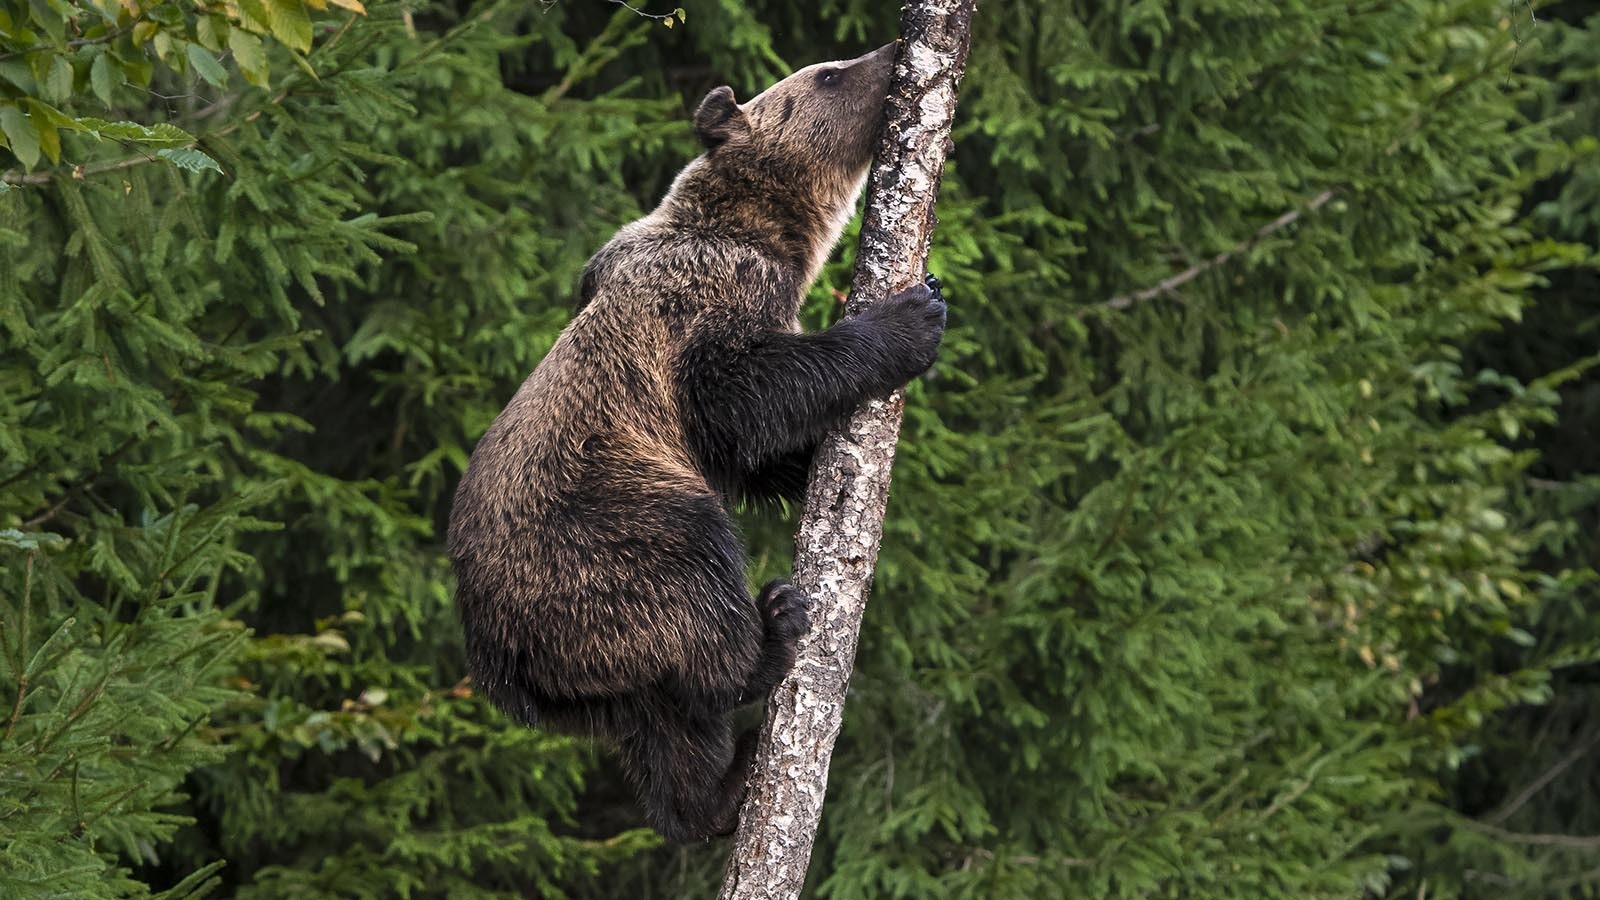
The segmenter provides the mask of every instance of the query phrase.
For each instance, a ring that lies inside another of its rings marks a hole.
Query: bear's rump
[[[753,668],[759,653],[762,624],[744,582],[743,549],[719,501],[710,495],[679,494],[672,496],[635,496],[525,519],[516,533],[506,535],[509,551],[491,560],[458,560],[458,596],[474,677],[498,686],[487,692],[505,709],[521,716],[519,703],[509,695],[503,703],[496,692],[559,698],[622,694],[681,679],[685,668],[710,666],[736,674]]]

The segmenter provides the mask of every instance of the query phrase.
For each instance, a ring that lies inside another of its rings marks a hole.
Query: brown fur
[[[802,337],[796,318],[803,297],[854,209],[876,139],[892,47],[853,60],[807,67],[740,107],[727,87],[709,93],[695,114],[695,130],[710,151],[684,168],[655,212],[623,228],[592,258],[581,283],[579,312],[481,440],[456,492],[449,533],[471,670],[490,700],[526,723],[597,735],[617,743],[658,828],[674,838],[697,838],[731,829],[742,787],[746,748],[736,757],[726,717],[735,705],[764,695],[792,663],[794,642],[807,626],[803,596],[779,583],[753,601],[744,582],[745,552],[727,511],[737,495],[792,494],[818,433],[867,394],[889,390],[928,366],[942,329],[943,305],[924,288],[872,321]]]

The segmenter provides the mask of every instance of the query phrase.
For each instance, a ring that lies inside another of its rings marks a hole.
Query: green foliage
[[[1233,0],[1198,5],[984,2],[931,261],[954,301],[943,359],[912,391],[884,547],[813,870],[812,894],[830,898],[1527,896],[1596,890],[1594,847],[1542,838],[1600,833],[1593,797],[1596,527],[1594,316],[1598,16],[1466,0],[1362,4]],[[692,152],[686,112],[717,83],[748,97],[793,65],[854,54],[892,36],[894,9],[857,0],[796,4],[694,0],[669,15],[607,3],[354,4],[94,5],[38,0],[0,22],[0,130],[13,157],[0,196],[0,616],[0,894],[25,896],[456,897],[705,897],[719,877],[722,847],[658,848],[604,753],[505,722],[466,683],[441,536],[451,490],[473,443],[565,324],[581,264],[617,226],[650,207]],[[788,569],[787,524],[751,517],[755,580]],[[806,315],[824,325],[848,283],[849,252],[827,269]]]
[[[35,169],[44,157],[51,164],[82,161],[102,153],[103,145],[80,141],[83,136],[137,150],[182,146],[185,150],[155,154],[183,169],[216,168],[216,162],[192,145],[202,140],[166,121],[145,126],[135,122],[106,122],[80,111],[138,110],[143,116],[160,115],[149,98],[196,100],[204,88],[227,89],[230,74],[217,54],[228,55],[249,84],[266,87],[272,70],[262,38],[276,41],[300,70],[314,79],[311,12],[327,11],[328,0],[241,0],[214,5],[190,5],[167,0],[91,0],[33,0],[26,7],[0,6],[0,146],[27,169]],[[334,43],[365,9],[360,0],[330,0],[351,14],[340,26],[325,23]],[[170,73],[193,92],[168,96],[153,89],[152,84],[165,83]],[[14,171],[1,184],[26,183]],[[189,111],[202,121],[207,116],[191,102]]]
[[[1574,650],[1600,647],[1600,583],[1594,576],[1600,565],[1600,476],[1592,448],[1595,429],[1600,426],[1600,369],[1595,368],[1600,315],[1592,300],[1600,290],[1600,258],[1591,256],[1586,264],[1552,272],[1536,294],[1537,302],[1516,325],[1471,345],[1465,359],[1484,376],[1502,372],[1526,381],[1559,366],[1582,371],[1560,384],[1560,418],[1520,437],[1518,445],[1541,451],[1529,469],[1529,488],[1511,507],[1522,521],[1546,523],[1546,538],[1534,559],[1553,582],[1540,604],[1529,610],[1517,643],[1463,662],[1456,682],[1483,676],[1525,678],[1555,662],[1574,662]],[[1462,747],[1467,760],[1447,783],[1449,811],[1441,816],[1454,829],[1449,840],[1431,851],[1439,873],[1435,882],[1467,889],[1485,884],[1505,897],[1596,896],[1596,842],[1580,837],[1600,833],[1600,809],[1592,802],[1600,772],[1600,734],[1593,726],[1598,665],[1563,665],[1551,678],[1542,704],[1515,709],[1484,724]],[[1562,3],[1543,12],[1540,23],[1542,52],[1531,66],[1556,84],[1535,108],[1536,115],[1552,118],[1557,133],[1583,151],[1573,167],[1536,186],[1524,200],[1539,235],[1600,247],[1600,218],[1595,201],[1600,171],[1595,135],[1600,132],[1600,65],[1600,3]]]

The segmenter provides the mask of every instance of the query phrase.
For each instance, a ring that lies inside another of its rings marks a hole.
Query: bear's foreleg
[[[945,324],[946,307],[934,278],[892,296],[820,333],[765,332],[753,335],[730,335],[711,330],[691,341],[677,363],[676,380],[689,438],[704,468],[724,489],[733,491],[789,454],[809,448],[868,397],[885,395],[928,369],[934,360]]]

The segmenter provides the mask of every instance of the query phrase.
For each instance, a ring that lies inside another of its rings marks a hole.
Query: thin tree
[[[839,730],[866,597],[874,570],[903,405],[901,391],[886,399],[869,401],[839,430],[826,436],[815,459],[798,532],[793,582],[812,597],[812,633],[801,642],[795,667],[771,698],[721,896],[722,900],[797,898],[805,880],[823,802],[832,750]],[[902,10],[900,42],[886,106],[883,134],[874,162],[847,316],[922,279],[934,220],[934,208],[962,76],[966,65],[976,0],[912,0]]]

